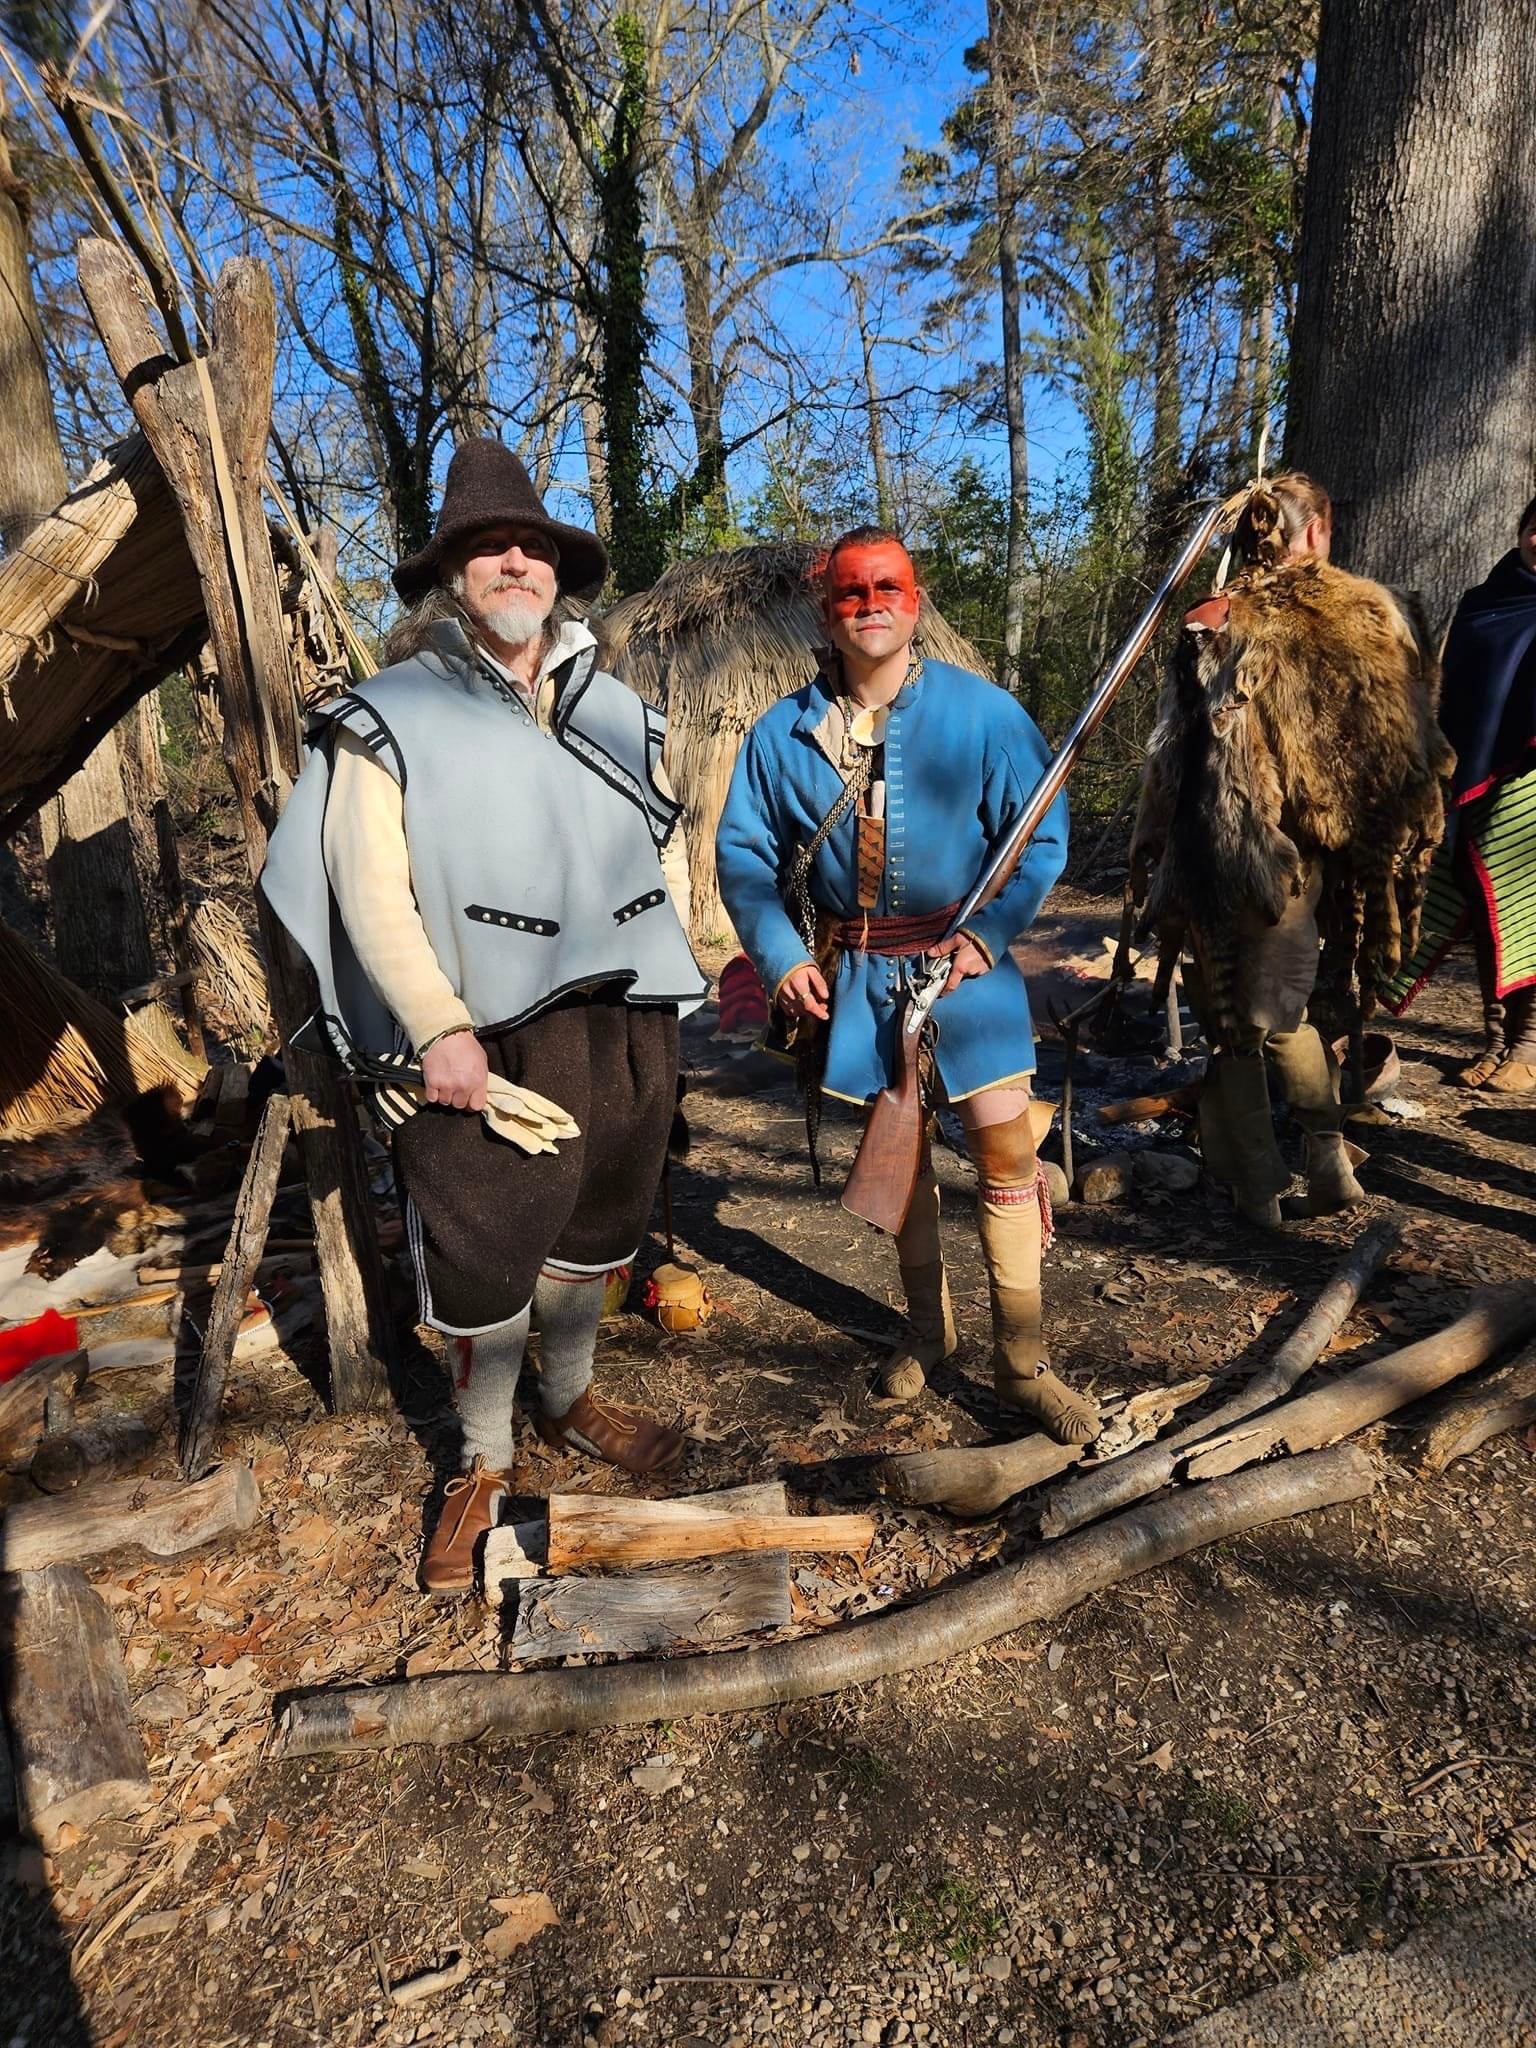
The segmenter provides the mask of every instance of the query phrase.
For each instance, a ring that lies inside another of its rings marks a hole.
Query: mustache
[[[537,597],[541,594],[531,582],[503,579],[488,587],[485,596],[493,596],[508,593],[518,593]]]

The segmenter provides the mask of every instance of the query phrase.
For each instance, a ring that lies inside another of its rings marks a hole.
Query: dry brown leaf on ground
[[[546,1929],[560,1925],[559,1917],[548,1894],[543,1892],[528,1892],[508,1897],[494,1898],[489,1901],[492,1910],[503,1916],[500,1923],[490,1928],[483,1938],[483,1945],[496,1959],[503,1960],[526,1945]]]

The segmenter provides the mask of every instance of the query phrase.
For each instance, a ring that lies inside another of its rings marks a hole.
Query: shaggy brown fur
[[[1324,975],[1341,986],[1355,976],[1365,1011],[1415,942],[1427,866],[1444,829],[1444,785],[1455,759],[1436,722],[1439,670],[1424,636],[1388,590],[1314,559],[1246,570],[1227,588],[1227,622],[1213,631],[1183,630],[1163,693],[1143,784],[1133,845],[1133,872],[1149,877],[1144,922],[1149,927],[1191,926],[1199,933],[1211,999],[1222,1025],[1232,1026],[1239,928],[1244,907],[1276,923],[1307,862],[1323,862]]]

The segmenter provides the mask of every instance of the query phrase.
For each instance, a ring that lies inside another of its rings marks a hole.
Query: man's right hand
[[[439,1039],[423,1055],[422,1068],[427,1102],[478,1113],[485,1107],[487,1096],[488,1061],[484,1049],[472,1031],[461,1029]]]
[[[780,988],[777,998],[778,1005],[791,1021],[798,1022],[808,1017],[826,1021],[829,1015],[829,992],[822,974],[813,963],[808,963],[788,976]]]

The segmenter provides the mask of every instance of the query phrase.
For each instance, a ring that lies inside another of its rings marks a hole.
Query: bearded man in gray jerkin
[[[603,1402],[591,1389],[596,1334],[607,1276],[632,1261],[650,1213],[675,1104],[679,1013],[696,1007],[707,986],[687,942],[687,856],[661,758],[665,721],[598,666],[595,637],[581,620],[555,621],[558,597],[596,593],[607,559],[596,535],[550,518],[519,459],[497,441],[476,440],[454,452],[434,536],[393,573],[408,611],[385,645],[386,668],[321,710],[311,756],[273,840],[262,889],[314,967],[322,996],[314,1032],[388,1103],[420,1105],[394,1129],[393,1148],[424,1321],[449,1337],[463,1458],[421,1565],[423,1588],[440,1596],[472,1586],[476,1544],[496,1518],[514,1456],[514,1403],[531,1319],[542,1333],[536,1426],[544,1440],[643,1475],[676,1463],[684,1441],[654,1419]]]

